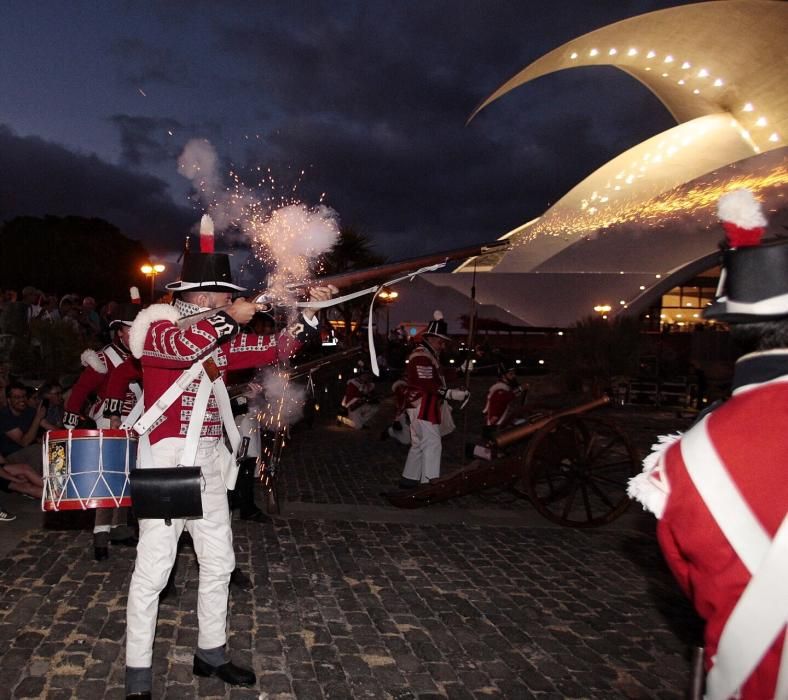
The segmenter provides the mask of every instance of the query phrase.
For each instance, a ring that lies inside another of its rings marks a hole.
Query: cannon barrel
[[[529,424],[518,426],[503,432],[493,439],[493,442],[497,447],[502,448],[520,441],[536,432],[555,419],[570,415],[584,413],[608,404],[611,399],[607,396],[603,396],[598,399],[561,411],[555,413],[535,422]]]

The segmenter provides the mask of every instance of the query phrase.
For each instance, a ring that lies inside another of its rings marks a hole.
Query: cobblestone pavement
[[[233,659],[253,666],[259,679],[254,689],[229,688],[216,679],[195,679],[190,668],[197,635],[196,602],[198,572],[191,547],[182,547],[177,574],[178,595],[160,607],[154,666],[156,698],[598,698],[680,698],[688,676],[687,650],[698,634],[697,621],[664,567],[649,519],[637,518],[638,525],[578,531],[534,521],[527,504],[502,492],[485,497],[471,496],[405,514],[387,505],[379,493],[399,476],[405,449],[377,439],[377,429],[361,432],[325,425],[295,433],[283,466],[282,517],[267,525],[237,521],[234,526],[237,562],[255,583],[252,591],[231,590],[230,643]],[[113,548],[109,562],[93,562],[90,533],[84,529],[64,530],[30,531],[0,563],[0,698],[122,698],[126,592],[133,564],[133,550]],[[673,414],[639,411],[623,416],[638,443],[647,447],[654,435],[682,424]],[[469,522],[468,514],[482,510],[490,517],[481,524]],[[447,447],[447,456],[461,451],[458,444]],[[300,515],[287,513],[300,505]]]

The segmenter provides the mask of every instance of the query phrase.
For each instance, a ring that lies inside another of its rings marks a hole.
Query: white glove
[[[448,389],[445,393],[445,397],[450,400],[456,401],[460,402],[460,410],[462,410],[467,404],[470,399],[470,392],[465,389]]]

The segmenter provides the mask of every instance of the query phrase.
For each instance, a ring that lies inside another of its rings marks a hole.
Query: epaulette
[[[139,312],[130,329],[129,334],[129,347],[132,353],[135,358],[141,358],[144,350],[145,340],[148,329],[153,323],[164,320],[168,321],[174,324],[180,319],[180,314],[173,306],[166,304],[154,304]]]
[[[80,358],[81,364],[85,367],[89,367],[100,374],[106,374],[108,370],[105,360],[94,350],[87,349],[81,354]]]
[[[658,442],[652,445],[652,452],[644,458],[642,472],[629,480],[627,492],[631,499],[639,501],[644,509],[652,512],[659,520],[662,516],[671,490],[664,469],[664,461],[665,455],[670,447],[681,439],[681,433],[658,436]]]

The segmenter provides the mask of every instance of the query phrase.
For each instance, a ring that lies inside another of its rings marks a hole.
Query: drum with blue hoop
[[[44,475],[44,488],[42,500],[42,510],[50,511],[125,507],[131,505],[128,472],[135,468],[137,455],[137,435],[131,430],[117,429],[86,430],[85,429],[48,431],[43,446]]]

